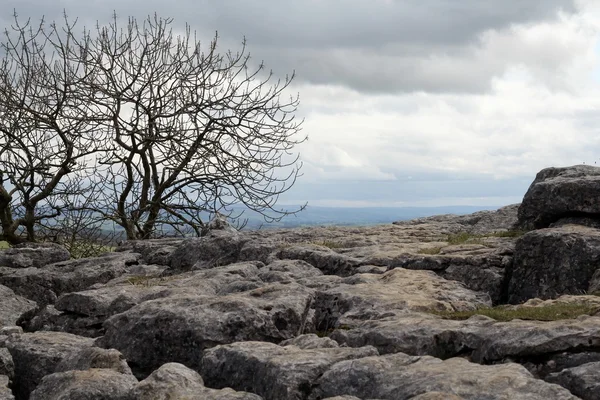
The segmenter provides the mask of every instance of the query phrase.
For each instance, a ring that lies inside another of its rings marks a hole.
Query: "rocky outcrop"
[[[220,388],[231,386],[237,390],[252,391],[267,400],[291,400],[305,398],[311,393],[311,386],[321,375],[337,362],[345,360],[353,360],[378,354],[376,349],[370,346],[359,348],[352,348],[336,347],[313,349],[302,349],[293,345],[281,346],[269,343],[249,341],[214,347],[205,351],[200,371],[206,384],[212,387]]]
[[[70,256],[69,252],[63,247],[59,245],[50,243],[22,243],[11,248],[0,251],[0,267],[17,268],[28,268],[32,267],[37,268],[53,263],[69,260]]]
[[[132,390],[138,382],[134,376],[122,374],[110,369],[90,369],[86,370],[72,370],[50,374],[45,376],[37,387],[31,394],[29,400],[60,400],[64,399],[81,400],[103,398],[101,399],[127,400],[131,399],[130,394]]]
[[[518,211],[518,225],[524,229],[534,229],[547,228],[551,224],[563,218],[572,217],[585,217],[595,219],[600,219],[600,202],[596,201],[600,191],[600,168],[586,165],[578,165],[573,167],[555,168],[546,168],[539,172],[524,197]]]
[[[555,298],[563,294],[582,294],[587,292],[595,272],[600,266],[600,230],[579,225],[566,225],[561,227],[536,230],[528,233],[517,240],[513,262],[509,273],[511,277],[508,289],[508,301],[513,304],[520,303],[532,298]]]
[[[4,375],[0,375],[0,400],[14,400],[14,396],[13,396],[11,391],[8,387],[9,383],[9,379],[8,377]]]
[[[393,223],[397,225],[420,225],[432,223],[436,223],[443,224],[450,227],[455,233],[460,232],[467,232],[471,234],[486,234],[510,230],[516,226],[518,221],[517,214],[520,204],[512,204],[493,211],[481,211],[466,215],[447,214],[428,217],[419,218],[407,221],[398,221]]]
[[[344,361],[335,364],[317,380],[317,386],[309,398],[316,399],[338,395],[353,395],[363,399],[409,399],[432,392],[437,392],[436,397],[447,399],[453,396],[466,399],[483,398],[487,399],[542,400],[552,399],[559,400],[576,400],[577,398],[564,388],[536,379],[524,368],[516,364],[505,364],[489,366],[483,366],[471,363],[461,358],[454,358],[443,361],[432,357],[415,357],[400,353],[376,357],[366,357],[358,360]]]
[[[219,344],[225,344],[240,341],[257,341],[276,342],[291,338],[307,331],[314,331],[314,315],[311,311],[314,295],[312,290],[297,284],[269,284],[260,288],[241,293],[215,297],[199,295],[192,290],[187,294],[182,294],[144,302],[122,313],[109,318],[105,323],[106,333],[97,343],[102,347],[115,348],[123,353],[134,370],[141,374],[148,373],[167,362],[178,362],[193,368],[200,368],[203,350]]]
[[[104,283],[119,276],[133,272],[140,259],[140,255],[136,253],[110,253],[97,258],[71,260],[50,264],[37,268],[33,267],[21,269],[6,269],[0,270],[0,283],[10,288],[17,294],[35,301],[40,305],[53,304],[60,294],[82,290],[98,283]]]
[[[17,295],[10,289],[6,286],[0,285],[0,328],[6,326],[14,326],[21,315],[22,315],[35,309],[37,304],[33,301]]]
[[[547,382],[556,383],[570,390],[575,395],[584,400],[594,400],[600,398],[600,383],[598,379],[600,375],[600,362],[594,362],[581,365],[577,367],[563,369],[562,371],[548,375],[545,379]]]
[[[14,377],[13,384],[16,389],[15,394],[18,399],[26,399],[29,395],[40,383],[44,377],[53,373],[62,360],[83,349],[92,346],[94,340],[64,333],[52,332],[34,332],[21,334],[13,337],[7,341],[6,345],[12,357],[14,364]]]
[[[0,399],[170,399],[346,399],[594,399],[599,396],[600,334],[600,298],[591,294],[600,290],[600,237],[595,212],[574,195],[570,189],[596,181],[594,169],[574,167],[541,172],[522,204],[465,216],[445,215],[370,227],[321,227],[240,232],[214,225],[202,238],[127,241],[115,253],[83,260],[37,261],[34,251],[61,253],[55,245],[1,254],[0,278],[0,335]],[[522,227],[539,228],[526,233],[514,229],[518,213]],[[504,318],[511,313],[521,319]]]
[[[255,394],[241,392],[237,392],[229,388],[218,390],[205,387],[202,377],[196,372],[178,363],[168,363],[163,365],[142,381],[132,390],[131,397],[134,400],[153,400],[176,399],[205,400],[261,400],[262,398]]]

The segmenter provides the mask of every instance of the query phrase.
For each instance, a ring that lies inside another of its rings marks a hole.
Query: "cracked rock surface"
[[[369,227],[319,227],[236,232],[231,228],[210,230],[206,237],[125,242],[116,252],[95,258],[67,260],[61,247],[37,245],[15,247],[0,254],[0,399],[140,399],[223,399],[340,400],[411,399],[415,400],[492,399],[600,399],[600,296],[600,231],[595,209],[571,189],[592,185],[581,193],[593,193],[600,169],[576,167],[540,171],[523,203],[464,216],[444,215]],[[490,311],[515,315],[505,320]]]

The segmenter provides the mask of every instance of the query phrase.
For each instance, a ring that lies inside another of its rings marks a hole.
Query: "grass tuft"
[[[425,248],[418,250],[417,254],[435,255],[439,254],[443,246],[439,246],[435,247]]]
[[[333,249],[345,248],[348,247],[344,243],[328,240],[322,240],[324,241],[319,241],[311,242],[310,244],[326,247]]]
[[[500,306],[489,308],[482,308],[471,311],[460,311],[456,312],[442,311],[430,311],[430,313],[437,315],[445,319],[460,320],[464,320],[469,318],[474,315],[484,315],[499,321],[510,321],[514,319],[546,321],[552,321],[568,319],[573,319],[582,315],[590,315],[598,311],[599,307],[593,305],[577,303],[555,303],[550,305],[541,307],[527,307],[509,308],[506,306]]]

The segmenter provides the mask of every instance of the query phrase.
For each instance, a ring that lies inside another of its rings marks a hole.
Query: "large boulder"
[[[277,342],[291,338],[314,328],[314,316],[311,310],[314,297],[314,291],[297,284],[271,284],[250,291],[222,296],[205,296],[197,294],[192,287],[188,292],[164,298],[144,302],[122,313],[111,317],[105,322],[106,334],[96,342],[102,347],[115,348],[121,351],[137,374],[142,377],[166,362],[178,362],[198,371],[200,367],[203,350],[221,344],[252,340],[256,341]]]
[[[339,343],[354,347],[369,345],[375,346],[381,354],[401,352],[413,355],[429,355],[441,358],[460,356],[468,357],[471,361],[484,364],[502,362],[508,360],[519,360],[523,363],[535,364],[548,361],[554,356],[566,352],[570,354],[588,352],[595,352],[600,342],[600,317],[581,316],[576,319],[549,321],[514,320],[507,322],[499,322],[484,316],[474,316],[466,320],[448,320],[429,315],[416,313],[399,313],[399,314],[375,320],[361,321],[342,319],[344,329],[338,329],[331,333],[330,337]]]
[[[492,305],[490,299],[487,294],[470,290],[460,283],[455,281],[449,281],[440,277],[431,271],[410,270],[401,268],[396,268],[381,275],[375,274],[360,274],[347,278],[343,282],[328,290],[319,291],[315,305],[319,330],[324,332],[342,325],[338,322],[342,316],[348,319],[364,320],[375,319],[389,314],[391,310],[421,311],[437,310],[442,311],[465,311]]]
[[[139,381],[132,375],[121,374],[111,369],[90,369],[88,370],[71,370],[63,372],[58,372],[45,376],[37,387],[31,394],[29,400],[103,400],[107,399],[114,400],[131,400],[130,394]]]
[[[243,246],[249,239],[236,231],[232,232],[227,230],[215,230],[209,232],[207,236],[187,239],[180,244],[169,256],[169,265],[175,271],[185,271],[201,269],[206,269],[229,264],[236,262],[239,258],[240,252]]]
[[[547,382],[556,383],[570,390],[575,395],[584,400],[595,400],[600,399],[600,380],[598,379],[600,375],[600,362],[594,362],[581,365],[576,367],[563,369],[562,371],[548,375],[545,379]]]
[[[548,299],[557,297],[563,294],[581,294],[587,292],[595,272],[600,266],[600,230],[578,225],[566,225],[561,227],[542,229],[529,232],[517,240],[508,287],[508,302],[515,304],[534,298]]]
[[[0,285],[0,328],[7,326],[14,326],[19,318],[24,314],[35,309],[38,305],[33,301],[29,300],[21,296],[15,294],[12,290],[5,286]]]
[[[466,215],[447,214],[413,219],[405,221],[397,221],[393,223],[396,225],[419,225],[433,223],[440,223],[452,226],[453,231],[466,232],[473,234],[486,234],[510,230],[514,228],[517,223],[517,215],[520,204],[513,204],[491,211],[481,211]]]
[[[586,165],[577,165],[563,168],[547,168],[540,171],[526,193],[518,211],[518,224],[525,229],[537,229],[549,227],[553,223],[565,217],[590,217],[594,219],[600,219],[600,203],[598,199],[600,191],[600,168]]]
[[[206,350],[203,357],[201,373],[207,385],[218,388],[230,386],[237,390],[251,391],[260,395],[267,400],[293,400],[306,398],[310,393],[312,385],[331,365],[343,360],[352,360],[374,355],[378,355],[377,350],[370,346],[359,348],[338,347],[334,348],[304,349],[291,345],[283,347],[275,344],[258,342],[243,342],[219,346]]]
[[[317,399],[339,395],[352,395],[365,399],[408,399],[431,392],[443,393],[447,397],[436,397],[446,399],[458,398],[471,399],[502,400],[506,399],[517,400],[578,400],[568,390],[554,384],[550,384],[535,378],[523,367],[513,363],[485,366],[472,363],[462,358],[453,358],[443,361],[429,356],[415,357],[400,353],[390,355],[342,361],[334,365],[318,379],[316,388],[309,399]]]
[[[0,374],[0,400],[14,400],[14,397],[11,390],[8,387],[9,383],[9,379],[7,376],[3,375]]]
[[[141,254],[143,262],[148,264],[169,265],[169,260],[171,255],[182,243],[185,240],[181,238],[165,238],[161,239],[135,240],[127,241],[118,247],[115,251],[120,252],[131,252]]]
[[[131,392],[131,400],[167,400],[171,399],[202,400],[263,400],[259,395],[243,392],[238,392],[228,388],[218,390],[205,387],[202,377],[197,372],[190,369],[179,363],[166,363],[156,370],[145,379],[138,384]]]
[[[44,376],[51,374],[62,361],[73,354],[93,345],[94,340],[60,332],[36,332],[34,333],[26,333],[14,336],[8,340],[7,347],[14,361],[15,371],[14,385],[16,389],[17,398],[27,399],[29,395],[41,381]]]
[[[8,249],[0,250],[0,267],[18,268],[41,267],[45,265],[57,262],[65,261],[70,259],[70,253],[63,247],[57,244],[49,243],[23,243]]]
[[[139,263],[141,256],[136,253],[110,253],[99,257],[71,260],[47,265],[39,268],[31,268],[3,270],[0,274],[0,283],[12,289],[15,293],[35,301],[40,305],[53,304],[60,294],[83,290],[95,284],[107,282],[117,277],[131,272]]]

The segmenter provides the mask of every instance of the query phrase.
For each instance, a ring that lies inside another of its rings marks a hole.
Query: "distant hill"
[[[483,210],[494,210],[500,207],[464,206],[420,207],[401,207],[397,208],[383,207],[346,208],[308,206],[305,210],[294,216],[287,216],[277,223],[266,224],[259,214],[247,211],[243,215],[249,220],[246,229],[271,228],[288,228],[302,226],[337,225],[338,226],[371,225],[391,223],[400,220],[407,220],[422,217],[444,214],[456,214],[461,215],[468,214]]]

